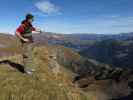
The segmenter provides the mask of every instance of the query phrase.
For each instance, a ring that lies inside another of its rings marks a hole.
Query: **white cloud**
[[[56,5],[49,1],[43,0],[44,1],[40,1],[35,4],[36,7],[42,12],[46,14],[60,14],[60,8]]]
[[[41,12],[32,12],[32,14],[34,14],[36,16],[43,17],[47,17],[48,15]]]

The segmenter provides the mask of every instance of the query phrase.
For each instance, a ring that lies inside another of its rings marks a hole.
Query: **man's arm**
[[[21,39],[26,42],[30,42],[29,41],[26,37],[25,39],[23,36],[22,37],[20,33],[16,31],[16,35]]]
[[[36,28],[32,26],[32,31],[35,32],[42,33],[42,31],[41,30]]]
[[[22,24],[16,31],[15,33],[18,37],[19,38],[26,42],[29,42],[29,40],[23,37],[23,36],[20,34],[24,32],[24,28]]]
[[[54,39],[61,40],[61,37],[60,37],[56,35],[44,35],[49,39]],[[35,32],[41,33],[45,34],[45,32],[41,30],[34,27],[32,27],[32,31]]]

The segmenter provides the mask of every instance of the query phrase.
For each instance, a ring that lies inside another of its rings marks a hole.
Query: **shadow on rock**
[[[21,65],[17,63],[13,62],[9,60],[2,60],[4,61],[0,61],[0,64],[7,64],[11,66],[11,67],[16,69],[22,73],[26,72],[24,70],[24,66]]]

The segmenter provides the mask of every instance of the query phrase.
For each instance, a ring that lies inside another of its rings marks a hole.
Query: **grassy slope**
[[[33,56],[34,60],[33,65],[36,66],[37,71],[35,73],[33,76],[29,76],[24,74],[13,68],[10,65],[6,64],[1,64],[0,67],[0,100],[89,100],[89,98],[82,92],[77,88],[73,86],[70,79],[71,79],[68,73],[70,72],[65,71],[67,70],[62,68],[60,72],[57,74],[53,73],[50,67],[49,66],[49,62],[51,62],[51,60],[49,57],[48,49],[46,48],[44,48],[36,47],[33,52]],[[22,58],[19,54],[14,56],[2,58],[1,57],[0,61],[7,60],[21,64],[22,64]]]

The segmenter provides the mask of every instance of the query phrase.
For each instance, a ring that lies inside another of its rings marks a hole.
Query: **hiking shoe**
[[[36,71],[35,69],[31,69],[29,70],[25,70],[25,73],[30,75],[34,74],[32,73]]]
[[[25,71],[26,74],[31,75],[34,73],[31,71]]]

